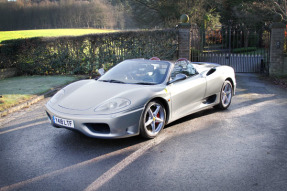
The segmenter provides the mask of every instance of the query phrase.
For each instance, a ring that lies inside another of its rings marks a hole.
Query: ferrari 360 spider
[[[65,87],[56,93],[49,101],[46,105],[46,111],[51,124],[55,127],[64,128],[78,131],[90,137],[105,138],[119,138],[140,135],[146,138],[152,138],[156,137],[165,125],[185,116],[207,108],[214,107],[221,109],[226,109],[230,106],[232,98],[235,93],[236,87],[236,82],[234,70],[228,66],[224,66],[212,63],[205,63],[191,62],[186,59],[180,59],[175,62],[166,61],[162,61],[158,59],[129,59],[118,64],[104,74],[98,79],[81,80],[73,83]]]

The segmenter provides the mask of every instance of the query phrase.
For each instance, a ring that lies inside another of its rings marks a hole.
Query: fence
[[[114,65],[125,59],[136,58],[149,58],[155,56],[159,57],[162,59],[173,59],[177,56],[178,42],[178,31],[171,29],[166,30],[142,31],[136,31],[102,34],[88,35],[77,37],[42,38],[36,38],[20,40],[6,41],[0,47],[0,68],[17,67],[19,74],[91,74],[101,67],[108,69]]]
[[[246,54],[234,54],[224,53],[220,54],[210,53],[206,53],[198,55],[200,57],[199,61],[209,62],[216,63],[223,65],[228,65],[234,68],[235,71],[240,73],[247,72],[255,73],[260,72],[264,70],[264,60],[267,60],[267,58],[264,58],[264,55],[260,54],[244,55]]]
[[[269,56],[270,36],[270,32],[267,30],[254,31],[252,32],[247,30],[225,27],[220,28],[222,29],[210,30],[198,30],[198,33],[192,34],[196,37],[199,37],[200,40],[195,41],[192,43],[191,56],[191,61],[209,62],[213,62],[218,63],[222,65],[228,65],[233,67],[236,72],[263,72],[267,73],[268,71],[270,55]],[[197,38],[192,38],[193,39],[199,39]]]

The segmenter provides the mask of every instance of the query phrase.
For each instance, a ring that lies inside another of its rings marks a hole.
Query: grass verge
[[[47,92],[57,87],[62,86],[77,80],[81,78],[74,76],[23,76],[19,77],[8,78],[0,81],[0,96],[1,94],[0,103],[0,112],[23,102],[31,99],[39,95]]]
[[[105,33],[117,32],[116,30],[96,29],[42,29],[40,30],[30,30],[10,31],[0,31],[0,43],[5,40],[9,40],[16,39],[24,38],[43,37],[50,37],[69,36],[79,36],[88,34],[92,34]]]

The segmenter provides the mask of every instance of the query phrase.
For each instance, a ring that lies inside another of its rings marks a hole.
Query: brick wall
[[[178,58],[185,58],[189,60],[191,59],[190,56],[191,58],[190,50],[191,52],[190,46],[191,48],[191,25],[189,24],[180,24],[178,27],[178,44]]]
[[[285,25],[282,23],[273,23],[271,27],[272,27],[271,32],[270,54],[270,61],[269,74],[274,76],[275,75],[283,75],[284,73],[284,39]]]

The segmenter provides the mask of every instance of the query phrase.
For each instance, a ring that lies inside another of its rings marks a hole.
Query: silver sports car
[[[46,109],[49,120],[53,126],[78,131],[90,137],[107,138],[119,138],[140,135],[147,138],[152,138],[156,137],[165,125],[192,113],[214,106],[221,109],[227,109],[231,103],[232,97],[235,93],[236,83],[234,70],[228,66],[223,66],[212,63],[193,63],[185,59],[180,59],[175,62],[164,61],[154,58],[149,60],[143,59],[132,59],[123,61],[108,71],[97,80],[91,79],[78,81],[65,87],[54,95],[46,105]]]

